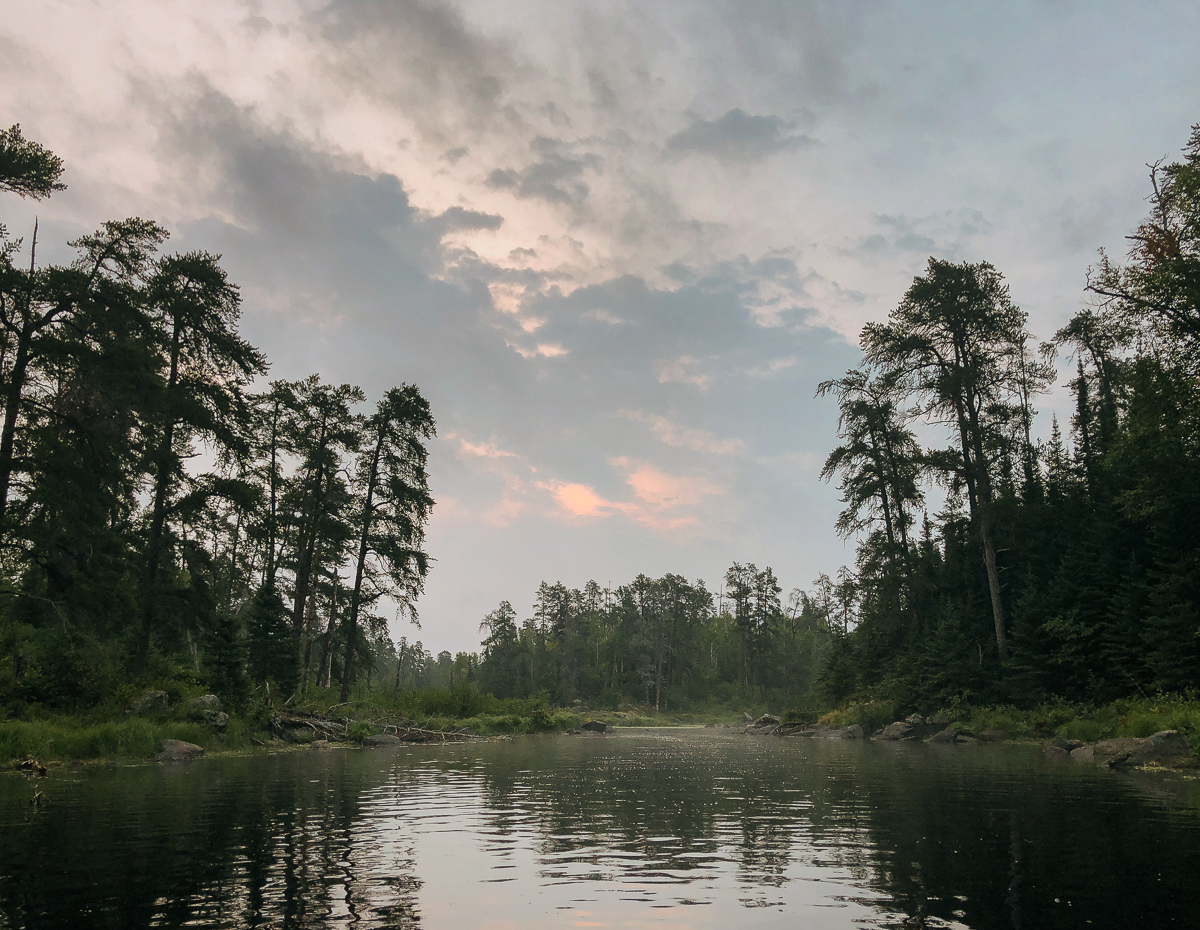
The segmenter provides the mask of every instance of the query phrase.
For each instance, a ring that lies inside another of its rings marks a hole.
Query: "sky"
[[[1148,162],[1176,156],[1200,115],[1200,5],[1193,2],[723,2],[513,0],[469,2],[168,2],[5,2],[0,20],[0,117],[66,159],[68,191],[40,203],[5,200],[3,218],[14,236],[40,222],[39,252],[48,262],[69,257],[64,243],[114,217],[152,217],[173,231],[168,249],[215,251],[243,296],[242,333],[270,357],[272,378],[321,377],[361,385],[372,401],[398,382],[418,384],[439,423],[429,462],[436,506],[426,537],[434,563],[418,607],[422,629],[393,628],[435,650],[477,649],[479,620],[503,599],[527,617],[538,582],[622,584],[642,572],[703,578],[714,591],[732,561],[771,565],[786,592],[853,561],[853,545],[834,534],[839,493],[818,475],[837,439],[834,401],[813,397],[818,383],[857,365],[860,326],[886,317],[930,257],[993,263],[1044,340],[1085,303],[1084,278],[1100,247],[1119,257],[1147,206]],[[1041,401],[1040,429],[1070,406],[1062,389]]]

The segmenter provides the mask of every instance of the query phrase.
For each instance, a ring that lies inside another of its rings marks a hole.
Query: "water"
[[[762,738],[711,730],[628,730],[597,737],[553,736],[387,750],[332,750],[204,759],[188,767],[59,768],[36,782],[43,803],[30,804],[36,783],[18,775],[0,775],[0,928],[121,927],[302,928],[312,927],[533,928],[603,927],[736,928],[951,927],[986,928],[1200,926],[1200,789],[1179,777],[1129,777],[1090,767],[1045,762],[1034,748],[988,746],[958,747]]]

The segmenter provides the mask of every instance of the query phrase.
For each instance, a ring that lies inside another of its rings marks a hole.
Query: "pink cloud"
[[[648,463],[635,462],[624,457],[611,460],[614,466],[625,472],[625,480],[633,496],[631,500],[615,501],[603,497],[591,486],[575,482],[539,482],[537,486],[551,493],[559,516],[570,520],[605,519],[618,514],[655,530],[674,530],[700,524],[699,516],[688,511],[699,505],[706,497],[722,493],[723,489],[702,476],[679,476],[670,474]]]
[[[672,475],[647,463],[635,463],[625,458],[613,459],[613,464],[626,471],[626,480],[636,497],[653,510],[667,510],[698,505],[707,496],[720,493],[722,489],[702,476],[680,476]]]

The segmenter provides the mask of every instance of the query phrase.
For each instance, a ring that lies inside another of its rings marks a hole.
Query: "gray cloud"
[[[520,169],[495,169],[486,177],[486,184],[493,189],[508,190],[518,197],[540,199],[550,203],[580,205],[588,196],[589,188],[583,179],[585,172],[600,170],[600,158],[593,154],[576,155],[565,154],[561,143],[540,135],[531,146],[536,157],[535,161]]]
[[[523,69],[506,45],[475,32],[452,5],[421,0],[335,0],[320,8],[307,19],[311,33],[325,43],[324,64],[331,80],[350,94],[362,94],[389,102],[421,127],[429,137],[447,137],[447,129],[503,129],[524,124],[518,107],[507,100],[508,84]],[[446,154],[452,163],[465,148],[458,142]]]
[[[882,257],[895,252],[924,255],[937,254],[949,257],[957,257],[973,239],[990,231],[992,226],[980,211],[970,208],[958,208],[935,214],[913,217],[902,214],[872,214],[872,222],[884,231],[863,236],[852,246],[844,251],[848,254],[876,257]]]
[[[692,125],[667,139],[666,149],[669,154],[699,154],[710,155],[727,162],[750,161],[759,160],[777,152],[806,147],[816,144],[814,139],[806,135],[791,133],[796,124],[774,116],[751,115],[739,108],[734,108],[715,120],[705,120],[693,117]]]
[[[498,230],[502,225],[505,219],[500,215],[468,210],[457,206],[449,208],[437,216],[427,221],[427,225],[432,229],[436,230],[440,237],[452,232],[467,230]]]

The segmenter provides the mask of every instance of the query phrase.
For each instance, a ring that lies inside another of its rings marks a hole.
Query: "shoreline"
[[[1053,703],[1030,709],[1009,707],[958,707],[923,718],[891,716],[891,705],[871,702],[845,707],[802,721],[797,714],[765,715],[755,722],[774,721],[758,728],[729,714],[655,713],[652,709],[610,710],[533,708],[534,713],[406,718],[368,701],[333,707],[323,713],[312,707],[271,710],[269,719],[263,714],[222,716],[219,729],[203,719],[181,717],[150,719],[130,713],[119,719],[84,720],[68,714],[0,722],[0,768],[16,770],[29,759],[39,767],[140,763],[154,760],[164,739],[185,742],[214,755],[287,751],[321,744],[321,748],[362,746],[374,742],[431,742],[544,733],[576,733],[585,722],[603,724],[605,728],[731,729],[760,734],[796,737],[855,738],[948,743],[974,742],[1040,745],[1054,758],[1068,758],[1075,750],[1116,742],[1115,753],[1133,752],[1115,763],[1102,747],[1099,764],[1137,766],[1138,741],[1173,730],[1182,742],[1173,743],[1172,761],[1146,763],[1185,773],[1200,770],[1200,701],[1189,696],[1160,695],[1153,698],[1123,699],[1091,707]],[[395,738],[404,730],[416,738]]]

